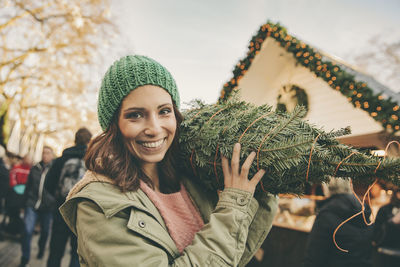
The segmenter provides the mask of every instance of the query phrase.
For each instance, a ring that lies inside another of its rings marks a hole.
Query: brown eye
[[[171,108],[165,108],[161,110],[160,109],[160,114],[163,115],[167,115],[171,113],[172,112]]]
[[[127,113],[123,116],[127,119],[138,119],[144,117],[142,116],[144,115],[139,112],[130,112],[128,113]]]

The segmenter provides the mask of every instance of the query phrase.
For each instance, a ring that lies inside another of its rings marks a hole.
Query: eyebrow
[[[124,113],[134,111],[142,111],[146,110],[146,108],[140,107],[129,107],[131,108],[126,109],[123,111]],[[172,106],[172,104],[170,103],[165,103],[160,105],[156,108],[159,109],[165,106]]]

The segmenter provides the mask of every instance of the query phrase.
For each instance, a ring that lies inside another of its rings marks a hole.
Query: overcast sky
[[[350,61],[352,54],[369,48],[368,40],[379,35],[386,41],[391,42],[400,40],[400,1],[394,0],[255,0],[248,1],[238,0],[112,0],[112,11],[115,23],[119,29],[120,48],[115,56],[110,56],[105,61],[109,64],[120,56],[131,53],[143,54],[156,59],[168,68],[176,79],[183,103],[198,97],[208,103],[215,102],[224,83],[231,78],[234,65],[245,56],[250,39],[258,30],[260,26],[270,20],[275,23],[279,22],[288,29],[289,33],[309,44],[346,61]],[[104,70],[109,66],[104,66]]]

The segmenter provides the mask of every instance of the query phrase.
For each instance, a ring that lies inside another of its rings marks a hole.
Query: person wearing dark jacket
[[[367,267],[372,266],[371,259],[372,248],[371,241],[373,228],[365,223],[361,214],[352,219],[343,225],[339,229],[336,234],[336,242],[340,248],[348,250],[348,252],[341,251],[334,245],[333,234],[336,228],[344,221],[355,214],[361,211],[361,205],[355,196],[351,191],[350,186],[346,180],[337,179],[330,182],[329,187],[331,190],[330,197],[323,201],[320,206],[321,207],[309,236],[303,267],[318,267],[322,266],[327,267],[333,266],[350,267]],[[359,186],[354,188],[357,195],[361,198],[366,189]],[[368,219],[371,213],[370,208],[366,205],[365,216]]]
[[[9,171],[4,161],[5,153],[5,149],[0,144],[0,214],[3,214],[3,218],[1,222],[0,223],[0,242],[3,238],[3,233],[2,235],[3,227],[5,227],[6,218],[6,214],[5,203],[7,193],[9,186]]]
[[[382,206],[379,210],[375,222],[374,229],[373,244],[375,248],[374,259],[374,266],[396,266],[400,261],[400,189],[396,188],[393,193],[389,204]]]
[[[20,266],[26,266],[28,263],[30,258],[31,244],[31,240],[37,220],[39,220],[40,224],[39,252],[36,258],[41,259],[43,256],[48,238],[54,205],[54,199],[44,188],[45,177],[51,165],[54,155],[52,148],[44,146],[42,154],[42,160],[31,168],[28,178],[24,194],[25,207],[24,218],[24,229],[21,241],[22,256]]]
[[[77,253],[77,240],[62,218],[58,208],[62,205],[65,200],[65,196],[59,192],[62,186],[61,181],[65,163],[71,159],[81,159],[85,156],[86,149],[92,135],[87,128],[80,128],[75,135],[75,146],[68,148],[63,151],[62,156],[56,159],[46,176],[45,189],[55,197],[56,201],[56,208],[53,214],[53,220],[51,237],[50,242],[50,252],[47,264],[48,267],[59,267],[63,256],[68,239],[70,239],[71,251],[71,257],[69,267],[79,266],[79,261]]]
[[[31,157],[27,153],[22,159],[22,161],[17,163],[13,165],[9,173],[9,183],[8,190],[6,198],[6,212],[9,217],[9,222],[6,228],[7,232],[12,235],[16,238],[20,238],[23,233],[24,223],[22,218],[21,213],[24,207],[24,194],[30,170],[32,166],[32,161]]]
[[[9,185],[9,172],[8,168],[7,168],[3,158],[5,157],[5,150],[1,145],[0,148],[0,213],[3,213],[4,211],[3,200],[5,199],[6,195]]]

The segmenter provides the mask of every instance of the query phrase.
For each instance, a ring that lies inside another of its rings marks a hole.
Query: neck
[[[157,163],[146,163],[142,165],[142,169],[145,174],[151,179],[154,185],[156,191],[160,191],[159,188],[159,177],[158,172]]]

